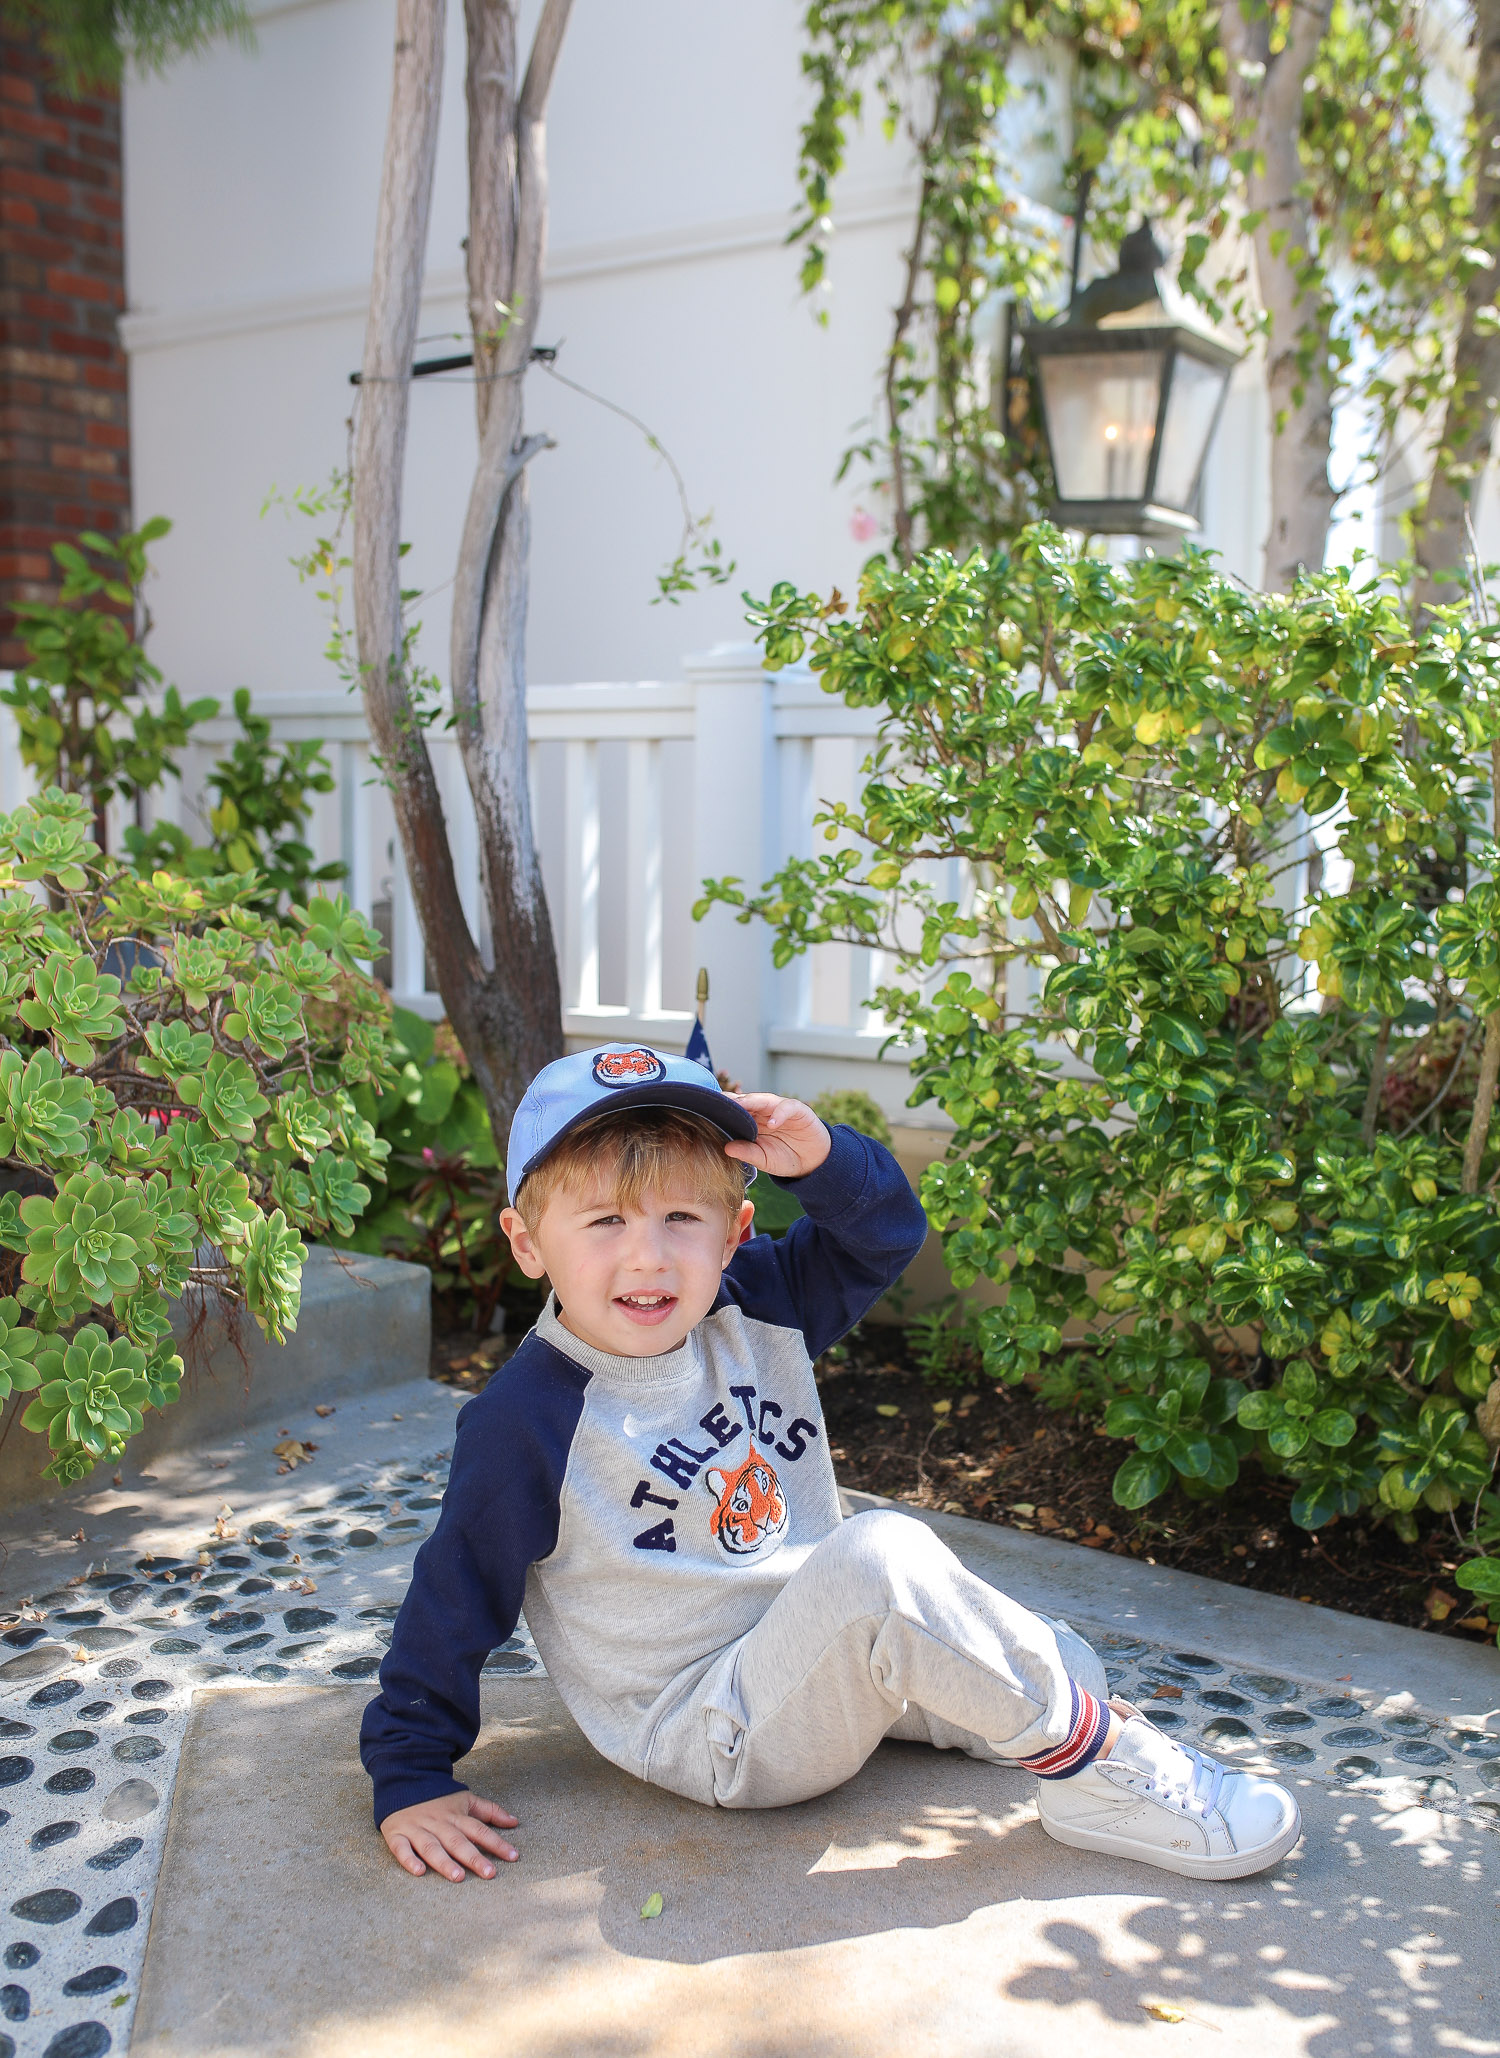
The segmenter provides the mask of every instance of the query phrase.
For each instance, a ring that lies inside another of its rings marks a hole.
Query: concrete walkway
[[[769,1815],[717,1814],[639,1786],[595,1757],[561,1707],[525,1639],[490,1660],[483,1734],[463,1776],[522,1815],[521,1864],[462,1887],[400,1875],[375,1837],[355,1748],[359,1712],[415,1547],[440,1499],[454,1398],[422,1381],[322,1419],[284,1418],[323,1444],[313,1466],[278,1477],[267,1431],[203,1476],[213,1457],[97,1498],[85,1547],[35,1533],[0,1574],[5,1599],[32,1595],[28,1676],[0,1655],[0,1730],[19,1763],[0,1840],[9,1864],[0,2058],[90,2058],[127,2047],[140,2058],[339,2058],[390,2053],[830,2058],[833,2053],[1057,2058],[1060,2037],[1078,2046],[1327,2057],[1500,2052],[1500,1655],[954,1517],[924,1517],[983,1576],[1072,1620],[1102,1647],[1113,1681],[1168,1730],[1293,1782],[1308,1826],[1303,1845],[1270,1876],[1204,1887],[1064,1850],[1039,1831],[1028,1776],[915,1747],[888,1746],[839,1794]],[[212,1537],[220,1496],[232,1501],[239,1540]],[[52,1764],[74,1781],[65,1802],[42,1792]],[[79,1775],[122,1759],[87,1793]]]

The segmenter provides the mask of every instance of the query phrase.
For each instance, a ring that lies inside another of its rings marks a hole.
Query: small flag
[[[695,1018],[686,1046],[685,1053],[686,1058],[701,1065],[711,1074],[715,1073],[707,1039],[700,1019]]]

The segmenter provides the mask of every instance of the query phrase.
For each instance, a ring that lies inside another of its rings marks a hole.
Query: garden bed
[[[1079,1414],[1048,1409],[1025,1387],[939,1388],[924,1380],[910,1359],[905,1331],[894,1325],[868,1324],[819,1361],[817,1372],[837,1475],[842,1486],[1037,1533],[1368,1617],[1469,1640],[1492,1641],[1492,1630],[1465,1627],[1473,1602],[1452,1583],[1457,1557],[1434,1520],[1416,1545],[1404,1545],[1387,1526],[1342,1520],[1314,1536],[1293,1526],[1289,1513],[1292,1488],[1249,1466],[1227,1496],[1198,1503],[1174,1493],[1133,1514],[1115,1505],[1110,1486],[1126,1447]],[[524,1313],[512,1317],[509,1336],[480,1338],[462,1330],[434,1337],[432,1376],[471,1393],[480,1390],[529,1325]]]
[[[1355,1614],[1459,1637],[1494,1640],[1472,1602],[1452,1582],[1458,1556],[1432,1518],[1416,1544],[1404,1545],[1387,1526],[1344,1520],[1311,1535],[1290,1522],[1291,1483],[1277,1481],[1250,1464],[1224,1497],[1196,1502],[1172,1491],[1141,1511],[1124,1511],[1112,1499],[1112,1479],[1129,1446],[1102,1433],[1095,1420],[1047,1408],[1025,1387],[940,1388],[923,1380],[911,1361],[903,1329],[870,1323],[818,1363],[818,1376],[837,1475],[843,1486],[1055,1537]]]

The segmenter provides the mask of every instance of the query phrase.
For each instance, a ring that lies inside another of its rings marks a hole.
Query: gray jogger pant
[[[694,1696],[693,1730],[710,1756],[714,1800],[726,1807],[769,1807],[797,1802],[831,1790],[853,1776],[885,1736],[930,1743],[996,1762],[1043,1752],[1068,1737],[1072,1714],[1071,1681],[1103,1700],[1107,1692],[1103,1666],[1093,1650],[1068,1627],[1034,1614],[970,1573],[931,1530],[911,1516],[881,1509],[848,1519],[814,1548],[755,1626],[715,1662]]]

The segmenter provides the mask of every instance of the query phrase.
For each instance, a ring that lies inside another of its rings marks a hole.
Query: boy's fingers
[[[462,1831],[454,1828],[445,1840],[448,1855],[462,1866],[485,1878],[494,1877],[495,1866],[491,1858],[477,1847]]]
[[[416,1855],[409,1841],[405,1836],[398,1835],[388,1840],[388,1849],[399,1864],[415,1876],[422,1876],[427,1868]]]
[[[461,1882],[464,1876],[463,1869],[449,1854],[443,1843],[433,1832],[421,1832],[412,1841],[414,1850],[432,1869],[453,1882]]]
[[[474,1796],[469,1805],[470,1814],[489,1824],[502,1828],[511,1828],[519,1826],[519,1819],[491,1801]]]
[[[516,1856],[514,1849],[496,1829],[471,1821],[469,1828],[470,1839],[478,1846],[496,1856],[508,1861]]]

